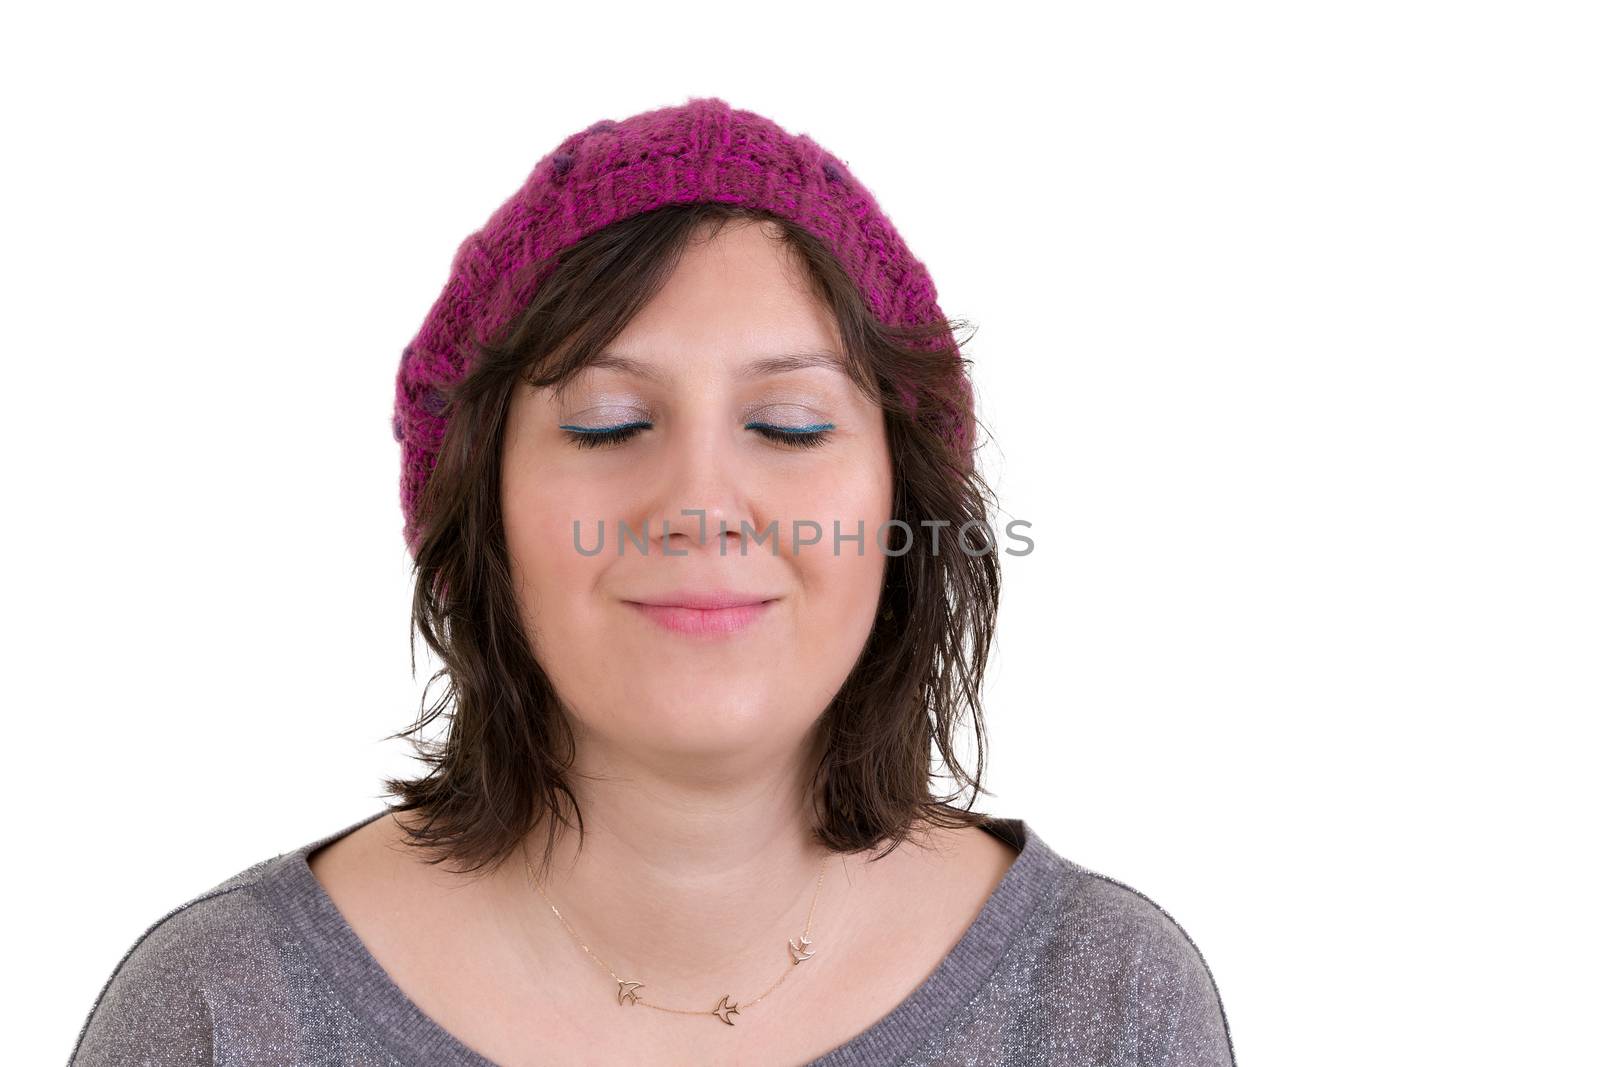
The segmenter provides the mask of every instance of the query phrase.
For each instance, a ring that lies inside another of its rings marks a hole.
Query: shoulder
[[[1141,891],[1110,876],[1069,863],[1065,896],[1078,910],[1067,925],[1080,925],[1102,950],[1112,951],[1143,979],[1183,987],[1198,985],[1215,990],[1210,968],[1197,944],[1172,913]]]
[[[1136,1051],[1127,1063],[1231,1067],[1234,1061],[1229,1026],[1216,981],[1201,949],[1172,913],[1136,887],[1053,854],[1053,879],[1036,924],[1035,945],[1044,972],[1058,989],[1070,990],[1077,1007],[1117,1024]]]
[[[108,1063],[145,1062],[177,1064],[213,1062],[214,991],[226,983],[247,983],[277,942],[275,912],[258,890],[263,877],[287,857],[285,853],[259,861],[173,907],[149,923],[124,952],[101,987],[79,1031],[70,1062],[75,1067]]]

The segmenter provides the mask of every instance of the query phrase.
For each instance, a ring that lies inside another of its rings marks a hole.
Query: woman
[[[541,159],[522,189],[458,250],[449,280],[399,368],[394,433],[403,445],[405,535],[416,562],[414,624],[441,659],[446,690],[407,735],[449,710],[442,740],[416,740],[428,773],[385,783],[394,806],[238,874],[159,919],[123,958],[84,1024],[74,1063],[521,1064],[1232,1064],[1226,1021],[1206,964],[1180,927],[1148,898],[1058,856],[1025,822],[960,810],[928,790],[934,748],[960,784],[980,792],[984,742],[978,695],[998,601],[997,542],[962,535],[987,520],[987,490],[973,467],[974,408],[962,357],[926,272],[845,165],[812,142],[714,97],[590,126]],[[953,733],[967,711],[978,733],[978,776],[957,762]]]

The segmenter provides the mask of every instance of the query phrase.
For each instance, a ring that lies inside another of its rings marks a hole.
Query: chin
[[[632,711],[626,716],[638,729],[664,738],[669,734],[681,740],[694,739],[747,747],[751,736],[771,732],[773,716],[778,713],[773,695],[766,685],[743,687],[727,682],[702,684],[659,675],[652,679],[652,692],[626,704]]]

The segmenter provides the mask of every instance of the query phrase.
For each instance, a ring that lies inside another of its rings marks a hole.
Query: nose
[[[680,424],[660,454],[659,489],[647,514],[650,552],[679,557],[695,553],[736,556],[756,525],[747,491],[749,480],[741,469],[740,453],[724,428],[714,427],[709,419],[692,419]]]

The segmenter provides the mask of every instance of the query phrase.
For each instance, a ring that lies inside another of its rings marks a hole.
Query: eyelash
[[[598,448],[624,442],[650,426],[650,422],[635,422],[604,429],[594,429],[565,425],[561,426],[575,445],[581,448]],[[801,449],[817,448],[830,438],[834,426],[830,423],[815,424],[817,428],[798,431],[777,427],[767,423],[753,422],[746,427],[775,442]]]

